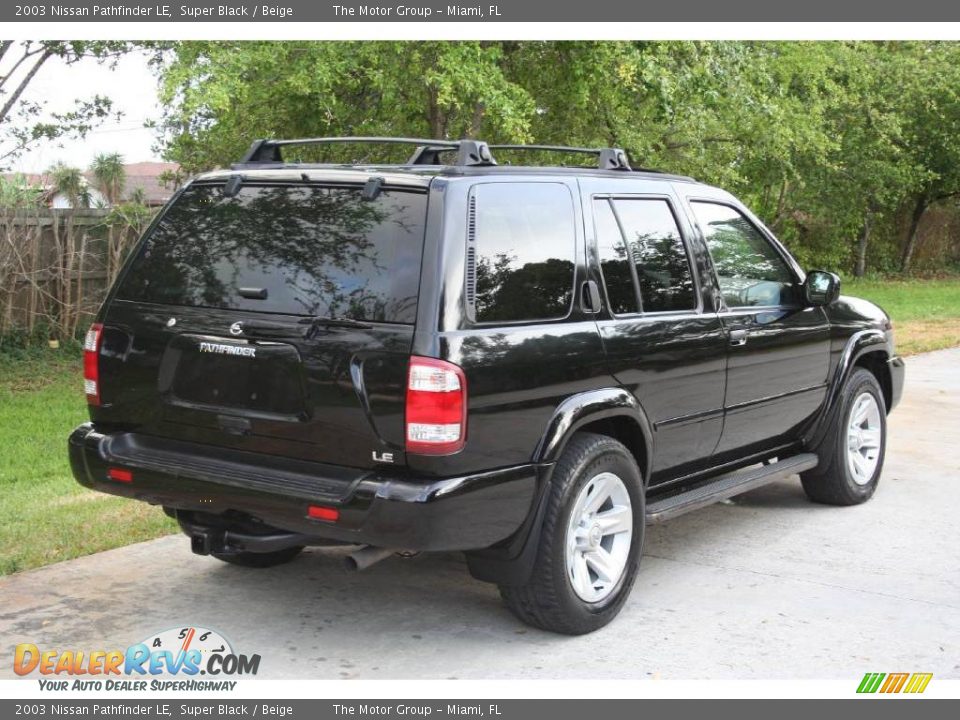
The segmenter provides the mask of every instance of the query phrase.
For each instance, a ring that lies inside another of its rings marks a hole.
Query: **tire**
[[[819,503],[842,506],[856,505],[868,501],[876,490],[882,470],[886,445],[886,408],[882,390],[875,376],[866,369],[858,368],[850,377],[842,390],[838,411],[818,452],[819,463],[816,468],[801,474],[802,485],[809,499]],[[858,425],[852,416],[855,412],[865,420]],[[862,465],[854,456],[855,452],[863,458]]]
[[[252,568],[266,568],[284,564],[291,561],[303,550],[303,546],[293,546],[286,549],[265,553],[240,552],[227,554],[211,553],[212,556],[221,561],[229,564]]]
[[[619,613],[631,591],[640,564],[645,526],[644,491],[641,473],[633,456],[622,444],[607,436],[579,432],[571,438],[554,471],[533,569],[526,585],[500,586],[500,592],[507,607],[523,622],[545,630],[570,635],[580,635],[594,631],[606,625]],[[608,562],[611,569],[620,568],[619,578],[607,583],[592,567],[600,560]],[[612,494],[589,516],[590,501],[599,502],[607,490]],[[580,581],[576,590],[570,568],[574,568]],[[586,522],[570,523],[575,514],[577,518]],[[628,522],[630,531],[622,529]],[[601,524],[611,532],[607,535]]]

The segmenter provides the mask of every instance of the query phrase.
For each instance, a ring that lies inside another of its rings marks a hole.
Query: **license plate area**
[[[304,385],[299,351],[293,345],[277,342],[257,342],[202,335],[179,335],[172,339],[163,355],[158,381],[159,390],[169,404],[181,407],[214,412],[229,411],[246,416],[296,420],[303,420],[306,414]]]

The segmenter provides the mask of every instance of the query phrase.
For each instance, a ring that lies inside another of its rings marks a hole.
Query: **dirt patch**
[[[934,320],[919,320],[895,322],[895,335],[898,354],[909,355],[945,348],[960,346],[960,317]]]

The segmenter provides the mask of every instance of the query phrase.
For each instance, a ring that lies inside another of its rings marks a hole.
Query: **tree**
[[[140,187],[135,187],[127,199],[112,205],[109,213],[104,220],[104,225],[107,231],[107,251],[105,261],[107,276],[107,287],[112,285],[130,248],[145,231],[153,217],[155,211],[147,205],[145,191]]]
[[[909,208],[909,219],[900,257],[900,270],[905,273],[910,271],[916,249],[920,224],[927,210],[937,203],[960,197],[960,47],[956,43],[924,42],[899,45],[893,49],[900,61],[896,66],[897,74],[890,80],[900,91],[904,106],[904,149],[924,171],[922,179],[905,200]]]
[[[625,147],[636,166],[653,167],[694,176],[740,195],[807,265],[865,273],[875,248],[902,255],[904,269],[910,268],[919,224],[927,208],[960,193],[960,46],[946,43],[770,42],[508,42],[179,43],[160,65],[165,115],[159,124],[167,156],[190,173],[236,162],[254,138],[353,134],[483,138],[490,141]],[[402,161],[409,148],[390,153],[381,148],[338,146],[289,151],[290,159],[345,162]],[[913,217],[901,249],[895,248],[892,230],[906,205]],[[529,162],[581,163],[582,157],[543,153],[523,158]],[[500,161],[512,160],[508,152],[498,152]]]
[[[56,271],[59,311],[59,331],[62,338],[75,338],[81,312],[83,288],[82,280],[87,254],[87,233],[82,230],[78,246],[75,220],[76,210],[80,208],[89,208],[91,204],[90,188],[80,169],[58,163],[48,170],[52,194],[64,196],[68,207],[61,211],[64,217],[63,232],[61,236],[59,219],[55,216],[53,224],[55,249],[58,260]]]
[[[114,206],[122,200],[126,182],[126,171],[122,155],[118,153],[100,153],[95,156],[90,168],[97,189],[104,197],[110,206]]]
[[[50,190],[53,195],[61,195],[66,201],[70,208],[89,208],[92,200],[89,186],[85,177],[79,168],[68,166],[60,161],[47,171],[50,182]]]
[[[3,40],[0,44],[0,166],[6,165],[41,140],[54,140],[71,137],[82,137],[94,127],[112,114],[112,101],[101,95],[76,100],[73,109],[65,112],[45,114],[46,102],[26,100],[25,94],[41,69],[52,60],[58,59],[67,64],[73,64],[85,58],[111,63],[135,48],[138,44],[112,41],[25,41]],[[160,49],[160,43],[140,43],[139,46]]]
[[[347,42],[325,43],[297,42],[179,42],[171,60],[163,66],[161,96],[166,112],[160,126],[167,144],[167,154],[190,172],[234,163],[255,138],[271,135],[302,136],[364,134],[457,137],[480,134],[491,140],[531,140],[528,128],[536,109],[529,93],[506,76],[506,43],[432,42]],[[357,161],[369,157],[370,147],[344,147],[334,151]],[[316,159],[331,157],[322,149],[301,156]],[[411,149],[405,148],[393,159],[402,159]]]

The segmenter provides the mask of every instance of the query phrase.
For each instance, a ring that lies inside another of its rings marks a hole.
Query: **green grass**
[[[893,319],[898,353],[907,355],[960,345],[960,278],[956,278],[925,280],[877,280],[843,281],[842,293],[867,299],[881,306]]]
[[[71,475],[67,458],[66,439],[72,428],[87,419],[79,358],[66,358],[59,354],[37,352],[28,360],[11,361],[0,356],[0,527],[0,574],[7,574],[160,536],[175,531],[175,525],[159,508],[90,491],[77,484]]]

